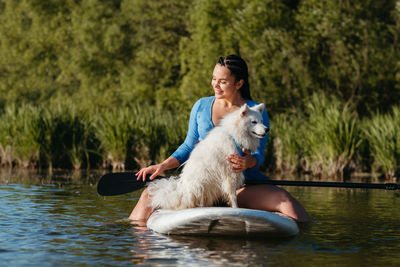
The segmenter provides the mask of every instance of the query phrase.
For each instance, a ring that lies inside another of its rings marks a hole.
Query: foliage
[[[2,39],[0,50],[0,103],[4,106],[6,102],[22,102],[41,103],[51,101],[62,101],[66,96],[87,106],[93,106],[94,99],[97,106],[108,106],[122,103],[126,104],[135,99],[159,104],[171,109],[179,100],[167,99],[167,92],[177,91],[179,87],[180,71],[178,48],[180,36],[187,35],[185,25],[186,3],[179,1],[171,1],[165,2],[140,0],[136,1],[123,0],[105,1],[95,0],[69,1],[25,1],[4,0],[0,2],[1,25],[0,32]]]
[[[304,158],[303,169],[311,171],[315,175],[325,174],[331,176],[339,175],[343,177],[346,168],[350,168],[354,163],[356,153],[361,142],[360,130],[357,116],[351,112],[348,106],[344,105],[334,98],[330,99],[321,95],[314,94],[306,109],[306,128],[303,128],[303,140],[305,140],[304,148]]]
[[[293,115],[283,114],[275,117],[271,124],[275,126],[273,133],[273,145],[275,160],[275,166],[277,171],[281,171],[292,172],[296,171],[309,172],[314,175],[337,176],[347,176],[358,167],[357,157],[359,156],[359,148],[362,142],[361,131],[358,118],[348,105],[345,105],[336,99],[314,94],[308,102],[307,107],[304,113]]]
[[[366,120],[363,125],[363,134],[371,153],[373,161],[372,166],[372,171],[385,174],[386,178],[391,178],[400,172],[400,134],[399,136],[400,128],[400,108],[395,106],[390,114],[378,114],[370,119]]]
[[[170,110],[178,109],[186,112],[198,97],[213,94],[209,84],[213,66],[219,57],[234,53],[242,55],[248,61],[253,97],[268,104],[270,113],[278,113],[294,109],[301,110],[305,108],[305,101],[315,92],[322,91],[354,104],[360,117],[367,116],[376,110],[387,112],[400,100],[399,75],[400,50],[398,44],[400,29],[400,4],[393,0],[377,1],[326,1],[308,0],[266,1],[210,0],[188,1],[123,0],[103,1],[98,0],[66,1],[54,0],[48,1],[0,0],[0,31],[2,37],[0,49],[0,107],[11,102],[43,103],[61,101],[67,97],[93,108],[126,105],[136,100]]]
[[[14,165],[29,167],[36,164],[39,158],[39,145],[34,141],[34,136],[38,129],[36,128],[35,121],[37,121],[38,117],[37,109],[31,106],[23,105],[17,109],[14,103],[6,107],[4,114],[0,118],[0,135],[1,165],[11,166]]]
[[[185,136],[187,116],[177,116],[169,112],[164,112],[154,107],[134,105],[128,108],[111,110],[103,110],[91,113],[87,113],[73,104],[68,102],[61,104],[39,108],[27,105],[17,108],[13,105],[7,106],[6,111],[1,117],[0,130],[0,163],[4,166],[59,168],[69,169],[98,168],[102,162],[104,167],[116,169],[135,168],[167,157],[182,143]]]
[[[127,152],[127,144],[130,138],[133,133],[133,129],[135,122],[135,115],[132,116],[129,108],[125,108],[105,113],[98,117],[95,123],[97,131],[97,136],[100,141],[102,149],[106,155],[102,156],[105,158],[105,164],[111,164],[114,169],[125,169],[125,159]]]
[[[274,167],[275,171],[282,172],[296,172],[300,167],[300,162],[303,151],[302,141],[304,138],[303,134],[305,130],[304,129],[304,120],[302,117],[293,115],[285,114],[281,114],[273,118],[272,124],[271,137],[273,145],[272,149],[274,153],[273,157],[275,161]]]
[[[194,1],[190,8],[189,13],[188,28],[189,36],[181,39],[181,58],[182,80],[181,91],[187,101],[188,105],[192,105],[197,98],[204,96],[212,95],[213,91],[210,85],[211,81],[213,68],[219,57],[231,54],[239,53],[237,38],[233,29],[233,21],[235,17],[235,12],[241,9],[243,4],[242,1],[232,0],[227,1],[219,0],[201,0]]]
[[[35,123],[35,134],[34,139],[40,148],[40,155],[39,164],[41,167],[56,168],[72,168],[79,169],[85,166],[89,168],[91,163],[96,158],[98,142],[94,137],[93,127],[89,118],[73,104],[65,103],[66,104],[52,106],[48,108],[43,108],[38,111],[37,119]]]
[[[270,147],[277,150],[268,152],[280,169],[291,170],[302,169],[318,173],[323,169],[341,173],[355,164],[370,165],[366,167],[392,174],[397,168],[374,155],[379,150],[372,141],[380,135],[364,134],[362,146],[359,142],[360,120],[370,120],[380,125],[376,116],[395,122],[392,112],[400,101],[400,2],[393,0],[374,1],[286,0],[282,1],[262,0],[241,1],[237,0],[160,1],[152,0],[80,0],[0,0],[0,114],[3,119],[0,125],[1,159],[4,164],[51,166],[55,164],[60,167],[96,166],[111,153],[114,160],[130,165],[144,164],[166,156],[178,145],[185,131],[185,119],[196,98],[214,94],[209,82],[217,57],[235,53],[242,56],[248,62],[252,95],[256,101],[265,103],[272,120],[278,123],[272,130]],[[107,144],[105,134],[114,127],[120,127],[121,135],[115,137],[115,144]],[[328,95],[336,100],[331,103],[317,103],[314,96]],[[318,165],[316,156],[328,166]],[[136,151],[139,147],[146,147],[145,152]],[[15,131],[24,133],[16,136]]]

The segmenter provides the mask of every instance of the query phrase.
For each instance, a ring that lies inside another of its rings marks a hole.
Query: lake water
[[[0,266],[131,266],[135,265],[152,266],[343,266],[400,266],[400,192],[375,189],[353,189],[294,187],[286,187],[305,207],[315,221],[307,227],[303,227],[298,235],[286,240],[177,237],[159,235],[143,227],[133,226],[125,221],[139,197],[139,192],[113,197],[102,197],[96,194],[96,184],[102,173],[97,172],[87,173],[69,173],[38,174],[26,171],[18,172],[0,169]]]

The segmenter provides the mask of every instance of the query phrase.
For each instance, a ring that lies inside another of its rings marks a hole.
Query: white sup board
[[[147,227],[155,232],[170,235],[202,235],[225,236],[246,236],[269,237],[288,237],[296,235],[299,231],[297,223],[292,219],[279,213],[275,213],[264,211],[240,208],[220,207],[207,207],[205,208],[198,208],[178,210],[157,210],[151,215],[147,222]]]

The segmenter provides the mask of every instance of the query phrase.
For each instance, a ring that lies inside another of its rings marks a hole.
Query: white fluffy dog
[[[250,108],[245,104],[239,109],[229,114],[220,121],[219,125],[212,129],[208,134],[205,139],[198,143],[193,150],[189,158],[186,162],[181,173],[178,177],[171,177],[167,179],[162,179],[151,182],[147,188],[151,197],[151,205],[154,209],[158,208],[167,209],[180,209],[212,206],[217,200],[221,199],[227,201],[230,206],[237,208],[236,190],[242,186],[244,181],[244,177],[242,172],[238,173],[234,173],[227,159],[230,154],[239,154],[238,147],[243,148],[252,152],[256,150],[259,144],[259,138],[263,138],[268,132],[268,128],[263,123],[262,113],[264,109],[264,104],[260,104]]]

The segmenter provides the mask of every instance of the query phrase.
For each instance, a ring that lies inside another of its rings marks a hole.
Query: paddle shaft
[[[143,180],[138,180],[134,173],[128,172],[121,172],[119,173],[109,173],[101,177],[97,187],[97,192],[103,196],[108,196],[119,195],[135,191],[144,188],[148,182],[152,182],[148,180],[149,174],[146,178],[147,182],[143,182]],[[348,188],[380,189],[391,190],[396,190],[400,189],[400,184],[392,183],[385,183],[381,184],[375,183],[358,183],[336,182],[324,182],[302,181],[274,180],[246,180],[245,183],[249,185],[267,184],[285,186],[294,186],[317,187],[325,187]],[[166,177],[159,176],[156,178],[164,178]]]
[[[373,183],[358,183],[336,182],[323,182],[303,181],[299,181],[277,180],[249,180],[244,183],[251,185],[256,184],[268,184],[286,186],[295,186],[318,187],[325,187],[348,188],[357,188],[376,189],[395,190],[400,189],[400,185],[393,183],[385,183],[381,184]]]

